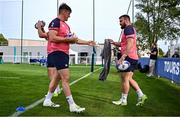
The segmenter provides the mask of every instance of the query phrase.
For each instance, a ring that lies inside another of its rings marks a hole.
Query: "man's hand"
[[[120,63],[121,65],[127,56],[126,53],[125,55],[124,53],[118,61],[119,65]]]
[[[91,46],[95,46],[96,44],[96,42],[90,40],[89,42],[88,40],[88,45]]]
[[[37,29],[38,28],[41,28],[42,26],[42,22],[39,20],[36,24]]]
[[[114,44],[114,41],[111,39],[107,39],[109,40],[111,44]]]
[[[112,45],[113,44],[115,46],[120,47],[120,42],[115,42],[111,39],[108,39]]]
[[[39,20],[35,25],[36,30],[37,29],[39,37],[42,38],[46,38],[44,39],[48,40],[48,35],[45,31],[44,29],[45,23],[45,22]]]
[[[45,22],[43,21],[38,20],[38,21],[35,25],[36,30],[37,29],[40,28],[44,28],[45,24]]]
[[[151,54],[150,50],[148,53],[147,51],[147,54]]]

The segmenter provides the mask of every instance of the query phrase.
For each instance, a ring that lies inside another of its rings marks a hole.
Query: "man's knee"
[[[62,70],[58,70],[59,75],[63,81],[64,80],[69,79],[69,69],[60,69]]]
[[[69,78],[62,78],[61,81],[62,79],[62,83],[69,83]]]

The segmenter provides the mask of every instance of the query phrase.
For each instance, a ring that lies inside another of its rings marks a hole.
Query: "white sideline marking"
[[[29,110],[35,107],[44,101],[45,98],[42,98],[37,101],[33,103],[28,106],[25,107],[25,111],[21,112],[15,112],[10,116],[12,117],[16,117],[28,110]],[[95,72],[101,69],[103,67],[101,67],[97,69],[93,72],[91,72],[74,81],[70,83],[70,86],[85,78]],[[61,89],[62,91],[62,88]]]

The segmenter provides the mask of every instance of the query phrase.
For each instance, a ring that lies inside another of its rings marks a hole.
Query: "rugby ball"
[[[42,20],[41,22],[42,24],[42,28],[47,24]],[[37,30],[37,23],[34,25]]]
[[[124,60],[122,64],[117,64],[117,69],[123,71],[123,70],[127,70],[129,68],[130,64],[129,62],[125,60],[125,62]]]

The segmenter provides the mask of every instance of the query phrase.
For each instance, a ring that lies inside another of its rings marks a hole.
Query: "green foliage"
[[[163,57],[164,55],[164,53],[162,49],[161,48],[158,48],[159,50],[158,54],[159,52],[159,57]]]
[[[0,33],[0,46],[7,46],[8,44],[7,38],[6,40],[5,37],[3,36],[4,35]]]
[[[155,43],[159,40],[173,40],[177,39],[178,36],[180,36],[180,9],[179,4],[180,6],[180,1],[178,0],[137,0],[136,8],[140,10],[141,11],[136,14],[136,19],[135,25],[139,34],[140,38],[146,39],[142,41],[146,41],[146,47],[150,47],[151,44],[155,42]]]
[[[138,33],[137,34],[137,44],[138,50],[144,50],[151,47],[150,46],[147,42],[150,40],[148,40],[149,30],[147,30],[148,28],[148,24],[145,18],[142,14],[137,14],[137,19],[135,23],[136,28]]]

